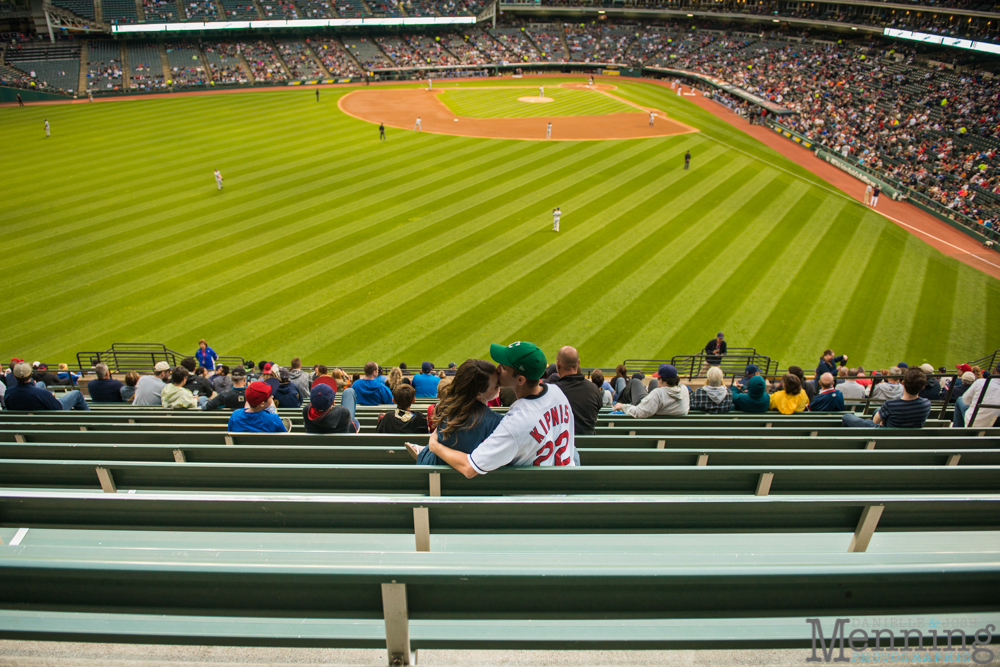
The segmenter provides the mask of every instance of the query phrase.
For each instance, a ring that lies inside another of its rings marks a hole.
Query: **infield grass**
[[[439,94],[439,99],[457,116],[483,118],[591,116],[618,113],[642,113],[642,111],[596,91],[556,87],[558,86],[545,86],[545,98],[551,98],[554,102],[536,103],[519,101],[519,97],[536,97],[539,91],[538,87],[523,88],[467,89],[452,89]]]
[[[703,130],[699,133],[645,140],[586,142],[489,140],[391,130],[380,144],[376,126],[342,114],[335,102],[351,88],[321,91],[275,91],[76,105],[0,109],[0,138],[8,165],[0,240],[7,256],[0,282],[6,302],[0,332],[5,356],[69,362],[77,350],[104,349],[114,342],[153,341],[193,352],[202,336],[223,355],[342,364],[457,361],[488,355],[488,343],[533,340],[551,357],[564,343],[578,346],[584,366],[612,366],[626,359],[694,353],[720,330],[732,346],[754,346],[782,363],[812,367],[826,346],[870,368],[906,362],[954,365],[1000,346],[1000,282],[944,255],[744,134],[658,85],[622,81],[616,94]],[[470,107],[497,108],[490,90],[452,96]],[[558,79],[543,79],[547,92],[571,101],[577,91],[555,88]],[[562,207],[562,232],[551,232],[551,210]],[[226,189],[218,192],[211,174],[220,168]],[[523,107],[552,115],[557,103]],[[682,170],[685,150],[694,155],[690,171]],[[52,124],[52,138],[44,137],[43,118]],[[536,90],[499,90],[516,97]]]

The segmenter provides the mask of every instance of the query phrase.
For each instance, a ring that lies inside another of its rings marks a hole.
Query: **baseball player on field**
[[[546,139],[551,139],[552,124],[550,121],[547,125],[546,134]]]
[[[421,118],[417,117],[414,128],[414,131],[422,131],[421,122]]]
[[[539,380],[546,368],[546,358],[540,349],[532,343],[519,341],[506,346],[491,344],[490,356],[499,366],[501,386],[513,389],[517,398],[491,435],[470,454],[443,446],[437,439],[436,432],[430,436],[429,447],[434,454],[470,479],[505,466],[579,466],[579,457],[575,447],[574,433],[575,425],[572,409],[566,396],[556,384],[540,384]]]
[[[217,184],[218,190],[223,190],[223,178],[221,174],[220,170],[216,169],[214,172],[214,176]]]
[[[559,207],[556,207],[553,211],[553,231],[559,232],[559,224],[561,216],[561,212]]]

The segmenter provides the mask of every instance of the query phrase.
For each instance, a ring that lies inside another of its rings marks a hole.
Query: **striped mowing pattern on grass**
[[[694,135],[616,142],[530,142],[452,137],[390,129],[383,144],[374,125],[340,114],[335,102],[349,89],[325,92],[318,104],[310,93],[281,91],[132,101],[125,103],[1,109],[0,135],[8,165],[0,241],[7,252],[1,354],[57,362],[116,341],[159,341],[192,353],[202,336],[221,354],[353,364],[433,358],[442,361],[488,356],[488,343],[532,339],[551,356],[563,343],[579,346],[584,365],[612,366],[625,358],[695,352],[720,330],[734,346],[754,346],[788,364],[812,365],[826,346],[868,367],[928,361],[936,365],[974,357],[1000,344],[1000,282],[940,253],[735,129],[659,86],[623,81],[616,94],[703,130]],[[581,93],[619,104],[595,93],[554,88],[559,80],[543,79],[547,94]],[[551,232],[551,209],[563,210],[560,234]],[[523,106],[550,115],[559,103]],[[217,192],[211,173],[219,168],[226,188]],[[43,117],[52,124],[52,138],[44,139]],[[690,171],[681,169],[688,149],[693,157]],[[512,98],[538,90],[510,88]]]
[[[438,94],[440,100],[457,116],[480,118],[539,117],[585,116],[618,113],[642,113],[642,111],[596,91],[562,88],[553,85],[545,87],[545,96],[554,102],[534,103],[519,101],[519,97],[538,97],[539,87],[519,88],[451,89]]]

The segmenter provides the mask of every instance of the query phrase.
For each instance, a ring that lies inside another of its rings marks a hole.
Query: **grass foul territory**
[[[997,347],[1000,328],[1000,283],[936,250],[749,137],[658,85],[621,81],[615,95],[702,130],[697,133],[642,140],[561,142],[477,139],[391,129],[382,143],[376,126],[340,113],[336,100],[352,88],[326,89],[317,104],[312,89],[0,109],[0,138],[7,168],[0,238],[7,259],[0,283],[5,300],[0,329],[3,356],[67,362],[78,349],[104,349],[116,341],[155,341],[193,353],[202,336],[221,354],[350,364],[487,358],[489,342],[534,341],[553,359],[559,345],[574,344],[585,366],[612,366],[625,358],[694,353],[721,330],[731,346],[753,346],[783,363],[812,367],[826,346],[869,368],[905,362],[956,363]],[[629,108],[593,91],[556,88],[562,80],[545,78],[487,91],[490,80],[448,85],[442,99],[459,115],[599,115]],[[555,103],[519,103],[516,97],[536,95],[539,82]],[[561,232],[552,232],[552,208],[562,209]],[[224,190],[216,189],[214,169],[224,175]]]

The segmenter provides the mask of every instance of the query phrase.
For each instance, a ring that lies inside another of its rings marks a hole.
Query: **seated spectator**
[[[932,401],[938,400],[941,396],[941,385],[938,379],[933,377],[927,377],[927,383],[924,389],[920,392],[920,396]],[[924,363],[920,367],[927,376],[934,374],[935,370],[930,364]]]
[[[147,376],[142,376],[137,382],[132,404],[136,406],[161,406],[161,392],[171,372],[169,364],[165,361],[159,361],[154,367],[154,374]]]
[[[577,350],[570,346],[564,346],[557,352],[557,373],[553,383],[558,385],[565,395],[574,413],[575,435],[595,435],[597,418],[602,405],[602,393],[600,389],[580,372],[580,362]]]
[[[396,409],[381,416],[376,427],[376,433],[403,433],[426,434],[428,430],[427,420],[423,414],[410,411],[414,400],[415,392],[412,386],[400,382],[393,392],[393,398],[396,405]]]
[[[732,397],[729,390],[723,386],[724,374],[720,367],[713,364],[708,370],[706,385],[691,393],[690,402],[690,410],[711,413],[724,413],[732,411],[734,406]]]
[[[273,394],[273,398],[277,407],[286,408],[299,408],[302,404],[302,400],[296,385],[291,382],[290,374],[288,369],[279,369],[279,385],[277,389]]]
[[[93,403],[122,403],[123,401],[121,389],[124,387],[123,383],[112,378],[108,367],[106,363],[100,362],[94,366],[96,379],[88,381],[87,388]]]
[[[782,390],[771,395],[770,402],[770,410],[776,410],[782,414],[788,415],[805,410],[809,403],[808,395],[803,389],[799,377],[787,372],[782,378]]]
[[[245,394],[247,383],[247,374],[243,367],[238,366],[233,368],[230,376],[232,385],[229,389],[219,392],[217,392],[215,396],[208,400],[202,405],[202,409],[207,411],[220,409],[224,407],[231,410],[242,408],[245,404]]]
[[[392,394],[386,385],[377,379],[379,368],[376,362],[370,361],[364,365],[365,376],[352,383],[358,405],[383,405],[392,403]]]
[[[203,396],[207,398],[211,398],[215,392],[211,382],[207,378],[205,367],[198,367],[194,358],[189,357],[181,360],[180,365],[188,371],[190,377],[186,386],[188,390],[197,396]]]
[[[871,398],[877,400],[888,400],[901,398],[904,392],[904,388],[896,377],[888,377],[872,387],[871,394]],[[898,376],[903,375],[903,371],[898,367],[893,367],[887,371],[889,376]]]
[[[357,433],[360,427],[354,417],[354,410],[355,402],[353,389],[347,388],[342,393],[342,406],[334,406],[335,392],[327,383],[315,384],[310,393],[310,404],[302,406],[304,428],[307,433],[321,434],[338,433]]]
[[[298,389],[300,397],[304,397],[310,394],[311,384],[310,377],[301,369],[301,359],[297,357],[291,360],[289,374],[290,380]],[[336,392],[335,387],[333,392]]]
[[[993,377],[986,388],[988,378],[984,377],[975,380],[965,392],[961,400],[956,402],[955,413],[955,425],[969,427],[988,427],[993,426],[1000,412],[998,408],[979,407],[977,412],[976,407],[980,401],[985,405],[1000,405],[1000,377]],[[996,374],[1000,374],[1000,364],[995,369]],[[975,412],[975,422],[971,420]]]
[[[454,362],[450,362],[448,365],[446,372],[445,370],[446,375],[450,377],[454,377],[457,371],[457,364]]]
[[[931,403],[928,399],[920,397],[919,393],[924,387],[926,383],[926,376],[923,370],[919,368],[911,368],[906,371],[902,385],[903,397],[886,400],[871,420],[864,419],[852,413],[844,414],[841,421],[845,426],[856,427],[922,428],[930,413]]]
[[[759,367],[754,364],[749,364],[745,367],[745,375],[736,382],[743,390],[747,387],[750,379],[755,376],[761,376]]]
[[[403,383],[403,377],[401,369],[397,367],[395,367],[390,370],[386,383],[390,390],[394,392],[397,386]]]
[[[431,362],[426,361],[422,363],[421,373],[414,375],[412,379],[412,383],[417,397],[436,397],[437,384],[441,379],[433,373],[434,368]]]
[[[623,390],[619,394],[617,401],[622,404],[638,405],[649,393],[643,384],[644,374],[641,372],[636,372],[628,381]]]
[[[758,414],[766,413],[770,406],[770,397],[766,390],[766,382],[764,378],[758,375],[750,378],[748,383],[746,392],[741,392],[737,387],[733,387],[731,391],[734,409],[736,411],[747,413]]]
[[[204,397],[197,397],[185,387],[190,376],[186,368],[179,366],[172,370],[169,384],[164,387],[161,392],[161,403],[162,407],[173,409],[199,409],[208,399]]]
[[[272,398],[273,396],[273,392],[277,391],[280,384],[280,375],[281,367],[272,362],[266,362],[262,370],[258,380],[271,386],[272,390]]]
[[[614,400],[618,402],[618,398],[624,390],[628,383],[630,378],[624,365],[618,365],[616,368],[616,374],[611,382]]]
[[[33,378],[37,384],[43,384],[43,388],[50,386],[56,386],[60,384],[56,375],[48,370],[47,364],[37,362],[33,362]]]
[[[51,392],[37,386],[32,377],[32,367],[23,361],[15,365],[13,369],[13,375],[16,381],[15,386],[7,389],[4,395],[4,401],[8,410],[28,411],[67,410],[77,410],[90,411],[89,406],[79,390],[66,391],[57,399]]]
[[[806,380],[802,367],[796,366],[790,366],[788,369],[788,373],[795,375],[799,378],[801,387],[805,390],[808,398],[810,400],[817,394],[816,383]],[[774,390],[777,391],[781,389],[780,382],[779,386]]]
[[[690,392],[686,386],[681,386],[676,368],[668,364],[662,364],[656,374],[663,384],[655,389],[642,399],[638,405],[629,405],[618,403],[614,406],[615,410],[619,410],[635,418],[645,418],[655,415],[685,415],[689,412],[690,400]]]
[[[311,385],[311,388],[315,388],[318,384],[325,384],[331,387],[335,395],[338,389],[338,383],[329,370],[325,365],[316,365],[316,376]]]
[[[953,403],[958,401],[958,399],[962,398],[967,391],[976,380],[974,374],[970,371],[965,372],[956,380],[955,385],[952,389],[952,393],[949,402]]]
[[[820,390],[814,398],[809,402],[808,407],[811,412],[826,412],[843,411],[845,406],[843,393],[835,387],[835,377],[828,372],[821,375],[819,379],[820,386]]]
[[[600,369],[595,369],[591,374],[591,382],[595,384],[601,392],[602,402],[602,407],[611,407],[613,404],[613,391],[611,388],[610,383],[605,380],[603,373]]]
[[[121,400],[126,403],[131,403],[135,394],[137,384],[140,378],[139,372],[131,371],[125,375],[125,383],[120,389]]]
[[[432,423],[434,429],[431,438],[440,445],[467,455],[472,454],[479,445],[491,435],[503,418],[491,410],[487,405],[499,395],[499,376],[496,366],[487,361],[470,359],[459,366],[452,382],[434,411]],[[422,447],[408,444],[407,448],[416,458],[419,465],[444,465],[444,461],[434,454],[429,447]]]
[[[66,363],[60,363],[58,367],[59,372],[56,375],[58,380],[61,385],[76,385],[81,377],[81,373],[70,372]]]
[[[862,385],[869,393],[871,387],[873,383],[871,379],[866,376],[866,370],[861,366],[857,367],[858,384]]]
[[[233,385],[230,368],[226,365],[219,365],[216,370],[216,374],[210,378],[210,381],[214,392],[219,393],[232,389]]]
[[[267,432],[284,433],[288,430],[283,422],[276,413],[269,411],[273,406],[272,389],[270,385],[264,382],[255,381],[246,388],[245,393],[247,407],[234,410],[229,419],[228,426],[228,432]]]
[[[452,378],[449,377],[447,381],[438,382],[437,395],[438,403],[428,405],[427,410],[427,421],[430,429],[434,422],[434,413],[438,404],[444,399],[451,385]],[[499,395],[494,400],[487,403],[492,407],[500,406],[499,399]]]
[[[572,410],[567,399],[557,385],[539,383],[546,366],[545,356],[537,346],[524,340],[505,346],[491,343],[490,354],[500,367],[500,383],[514,390],[518,398],[490,436],[479,445],[471,455],[443,446],[433,435],[429,440],[429,448],[442,460],[470,479],[508,465],[519,466],[579,466],[579,457],[575,447]],[[449,397],[457,391],[449,391]]]
[[[8,366],[8,370],[5,374],[5,384],[9,389],[17,385],[17,380],[14,376],[13,371],[16,365],[23,362],[23,360],[18,358],[12,358]]]
[[[842,394],[845,400],[849,400],[853,401],[862,400],[867,396],[867,389],[857,381],[858,375],[858,368],[851,368],[847,370],[847,378],[843,383],[838,385],[838,387]]]

